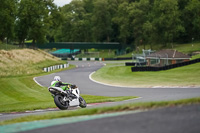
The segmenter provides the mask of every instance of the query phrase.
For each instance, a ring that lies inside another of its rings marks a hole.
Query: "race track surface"
[[[138,96],[143,98],[139,99],[137,100],[139,101],[152,101],[171,100],[175,100],[200,96],[200,88],[146,88],[116,87],[99,84],[94,82],[89,79],[89,75],[93,72],[98,70],[99,69],[103,66],[104,66],[103,62],[99,62],[81,61],[71,61],[70,64],[73,64],[77,66],[77,68],[48,75],[39,77],[36,78],[37,82],[44,86],[48,87],[55,76],[60,76],[63,82],[68,82],[74,84],[76,84],[79,88],[82,94],[87,94],[105,96]]]
[[[169,108],[167,108],[139,113],[135,113],[126,115],[109,118],[103,118],[101,119],[75,123],[62,125],[39,129],[34,130],[30,131],[40,133],[47,132],[51,133],[61,131],[71,132],[75,133],[82,132],[100,133],[104,132],[115,133],[122,132],[127,133],[135,131],[138,133],[146,132],[151,133],[163,133],[167,132],[182,133],[186,132],[189,133],[194,133],[200,130],[197,126],[196,122],[200,123],[199,115],[200,109],[199,105],[190,105],[192,106]],[[89,75],[104,66],[104,62],[90,61],[72,61],[68,63],[78,66],[74,69],[68,70],[48,75],[34,78],[40,85],[48,87],[53,79],[54,76],[60,76],[63,82],[67,82],[69,83],[76,84],[79,88],[82,94],[96,95],[105,96],[137,96],[140,98],[125,101],[109,103],[95,105],[87,108],[99,107],[112,106],[126,103],[135,102],[165,101],[176,100],[196,97],[200,97],[200,88],[145,88],[123,87],[118,87],[105,85],[94,82],[89,79]],[[12,116],[8,115],[8,119],[13,118],[18,116],[15,115]],[[193,125],[190,124],[194,125],[193,130],[190,128],[185,128]],[[0,121],[1,117],[7,119],[5,115],[3,116],[0,115]],[[32,113],[35,114],[42,114],[40,113]],[[21,113],[20,116],[24,116]],[[164,113],[165,115],[161,115]],[[178,124],[178,126],[174,125]]]
[[[200,105],[190,105],[188,106],[184,106],[163,108],[155,110],[146,111],[146,112],[135,113],[106,118],[104,118],[75,123],[59,125],[45,128],[28,131],[24,132],[25,133],[54,133],[58,132],[77,133],[199,133],[200,129],[199,122],[200,124]]]

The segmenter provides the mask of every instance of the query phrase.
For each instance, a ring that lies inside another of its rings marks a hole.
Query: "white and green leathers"
[[[51,83],[51,87],[59,87],[55,85],[58,83],[62,84],[60,86],[58,86],[64,90],[64,91],[69,90],[69,85],[71,84],[67,83],[64,83],[60,81],[54,81]]]

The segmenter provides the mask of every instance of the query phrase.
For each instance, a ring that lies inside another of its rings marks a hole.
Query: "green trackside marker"
[[[104,114],[93,115],[81,116],[67,118],[63,118],[47,120],[42,120],[29,122],[25,122],[13,124],[0,126],[0,133],[4,133],[19,132],[30,130],[36,129],[39,128],[43,128],[51,126],[59,125],[63,124],[67,124],[79,122],[91,120],[103,118],[107,117],[111,117],[123,115],[142,112],[144,111],[138,110],[136,111],[130,111],[120,112]]]

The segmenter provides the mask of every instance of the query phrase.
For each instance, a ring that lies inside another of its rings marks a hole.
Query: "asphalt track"
[[[199,133],[200,131],[200,125],[199,127],[200,119],[200,105],[187,105],[189,106],[184,106],[163,108],[155,110],[145,111],[147,112],[133,113],[113,117],[109,117],[91,120],[73,123],[67,124],[58,125],[44,128],[33,130],[23,132],[26,133],[54,133],[58,132],[77,133]]]
[[[82,94],[87,94],[105,96],[138,96],[141,98],[119,102],[100,104],[92,107],[112,106],[132,102],[140,102],[159,101],[163,101],[176,100],[196,97],[200,97],[200,88],[188,88],[184,87],[180,88],[145,88],[123,87],[117,87],[105,85],[93,82],[88,78],[91,73],[96,71],[103,66],[105,66],[103,62],[96,62],[81,61],[83,62],[76,61],[68,62],[77,66],[77,68],[48,75],[40,77],[36,77],[35,79],[40,85],[48,87],[54,76],[61,76],[62,81],[71,83],[76,84],[79,88]],[[149,127],[145,124],[142,126],[137,124],[137,122],[141,123],[146,121],[146,118],[142,117],[139,120],[140,113],[136,114],[132,114],[116,117],[110,118],[106,118],[98,119],[97,125],[91,130],[91,132],[97,132],[99,133],[104,131],[99,128],[105,126],[105,132],[123,132],[121,131],[129,132],[133,131],[129,124],[126,123],[133,123],[130,125],[134,125],[135,129],[139,132],[143,132],[143,131],[147,132]],[[74,124],[62,125],[49,128],[44,128],[40,130],[34,130],[31,132],[38,132],[65,131],[68,129],[72,129],[76,128],[78,133],[79,132],[77,126],[81,128],[80,131],[90,132],[90,125],[93,127],[92,122],[97,120],[90,120],[92,121],[80,122]],[[160,125],[159,120],[163,120],[161,111],[156,117],[156,114],[160,112],[158,111],[153,112],[149,111],[147,113],[154,114],[156,119],[151,123],[156,127]],[[169,125],[169,122],[176,124],[172,119],[165,123]],[[175,108],[175,112],[180,112],[180,108]],[[186,123],[189,122],[189,118],[184,117],[186,121]],[[153,130],[151,131],[159,132],[165,129],[161,128],[162,129],[157,131]],[[199,117],[199,113],[195,113],[195,117]],[[109,125],[116,128],[110,128],[105,125]],[[138,119],[135,119],[135,115],[138,115]],[[181,132],[179,128],[177,128],[177,132]],[[178,118],[184,116],[180,115],[176,117]],[[195,122],[200,122],[198,118]],[[122,126],[117,126],[118,124],[122,124]],[[192,108],[200,108],[195,106]],[[171,127],[172,129],[176,129],[175,127]],[[200,128],[196,128],[199,132]],[[183,123],[180,127],[184,126]],[[196,109],[195,112],[197,111],[199,109]],[[99,126],[98,122],[101,123]],[[56,130],[52,130],[52,128],[55,129]],[[188,108],[190,107],[185,107]],[[148,124],[150,123],[145,123]],[[127,124],[127,129],[126,127]]]

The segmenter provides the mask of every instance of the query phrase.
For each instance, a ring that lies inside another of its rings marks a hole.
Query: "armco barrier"
[[[62,58],[62,60],[75,61],[102,61],[102,58]]]
[[[152,67],[148,66],[144,67],[132,67],[131,70],[132,68],[132,72],[145,71],[156,71],[167,70],[172,69],[178,67],[180,67],[196,63],[200,62],[200,58],[197,59],[185,62],[174,64],[161,67]]]
[[[117,58],[96,58],[92,57],[90,58],[62,58],[62,60],[68,60],[72,61],[70,60],[81,61],[87,61],[85,60],[90,61],[104,61],[117,60],[130,60],[133,58],[131,57]]]
[[[69,67],[69,62],[68,64],[64,64],[51,66],[43,69],[45,72],[49,72],[57,69],[60,69]]]
[[[146,65],[146,62],[141,63],[135,62],[127,62],[126,61],[125,66],[135,66],[142,65]]]
[[[131,57],[119,57],[117,58],[103,58],[104,61],[115,60],[131,60],[133,58]]]

